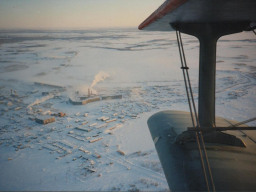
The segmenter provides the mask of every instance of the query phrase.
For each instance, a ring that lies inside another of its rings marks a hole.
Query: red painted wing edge
[[[188,0],[167,0],[154,12],[142,23],[140,24],[138,28],[141,30],[143,29],[152,23],[161,18],[178,7],[187,1]]]

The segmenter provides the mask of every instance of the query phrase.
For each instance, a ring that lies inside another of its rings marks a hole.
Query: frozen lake
[[[189,110],[186,98],[175,32],[143,32],[133,29],[107,29],[109,30],[65,31],[0,31],[0,170],[0,190],[71,190],[118,191],[122,190],[161,191],[167,191],[168,187],[149,132],[147,126],[147,119],[153,114],[162,110]],[[217,54],[216,115],[240,121],[255,117],[256,111],[256,36],[251,32],[244,33],[223,37],[218,41]],[[197,99],[198,83],[198,66],[199,44],[196,38],[186,35],[182,35],[194,93]],[[93,95],[100,97],[119,95],[123,98],[93,102],[86,105],[73,105],[69,100],[87,96],[89,87]],[[55,118],[55,122],[43,125],[36,122],[36,118],[45,118],[49,116]],[[61,112],[67,114],[63,117],[59,117]],[[249,124],[256,126],[256,122]]]

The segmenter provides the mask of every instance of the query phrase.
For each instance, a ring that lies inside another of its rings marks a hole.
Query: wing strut
[[[176,30],[177,41],[178,45],[181,62],[181,67],[183,74],[186,92],[189,105],[191,118],[193,127],[199,131],[197,132],[196,130],[195,135],[195,136],[200,156],[201,163],[208,192],[209,191],[215,191],[215,187],[212,174],[211,169],[208,158],[202,133],[202,131],[200,131],[200,126],[194,100],[193,93],[190,80],[188,71],[189,67],[187,65],[184,50],[180,31]],[[193,114],[194,111],[194,116]]]

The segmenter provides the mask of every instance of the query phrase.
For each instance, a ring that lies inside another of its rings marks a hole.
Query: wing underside
[[[166,31],[174,30],[171,25],[178,23],[211,23],[238,22],[249,21],[250,25],[248,27],[248,31],[251,28],[256,26],[256,16],[255,12],[256,2],[255,0],[167,0],[153,13],[143,22],[139,26],[140,30]]]

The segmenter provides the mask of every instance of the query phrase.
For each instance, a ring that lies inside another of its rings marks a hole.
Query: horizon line
[[[78,30],[76,31],[83,30],[96,30],[113,29],[138,29],[137,26],[112,26],[108,27],[83,27],[79,28],[77,27],[71,28],[73,27],[61,28],[50,28],[45,27],[41,28],[10,28],[0,28],[0,31],[24,31],[22,30],[31,31],[58,31],[71,30],[73,31]]]

